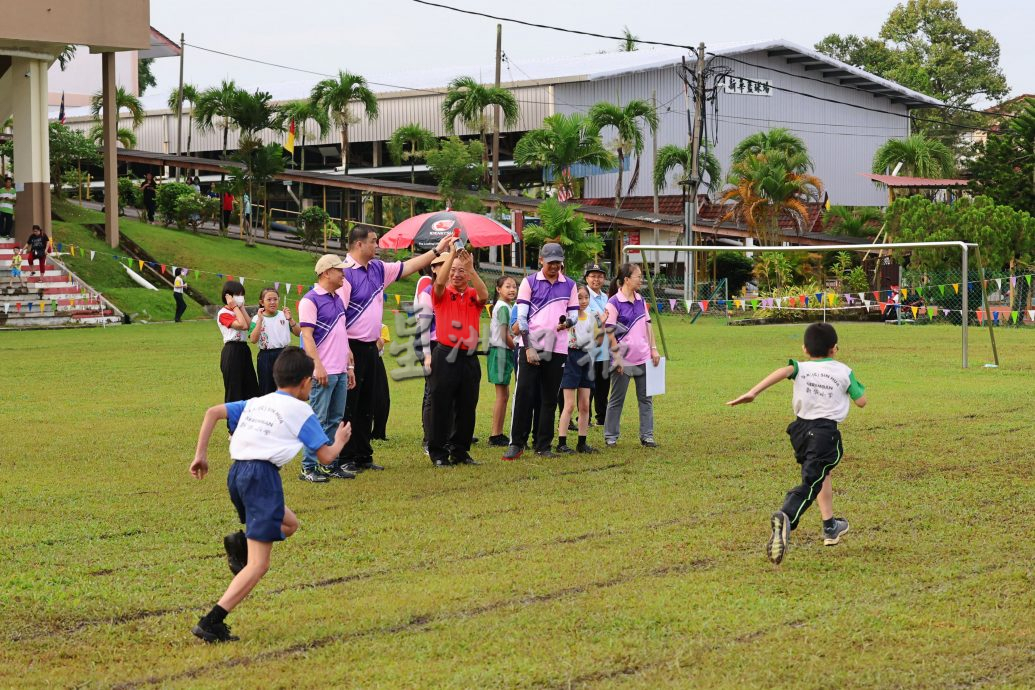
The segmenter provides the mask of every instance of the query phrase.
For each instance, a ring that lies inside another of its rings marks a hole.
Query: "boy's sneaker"
[[[779,564],[782,560],[786,552],[788,544],[789,528],[789,519],[787,515],[781,511],[776,511],[771,517],[771,525],[772,533],[767,545],[767,554],[770,560],[775,564]]]
[[[849,531],[849,525],[848,521],[842,518],[835,518],[835,524],[830,528],[823,528],[824,545],[835,545],[839,543],[841,536]]]
[[[356,475],[356,472],[352,471],[349,465],[335,467],[327,473],[327,477],[338,479],[355,479]]]
[[[573,454],[575,451],[565,444],[561,445],[558,445],[554,451],[558,454]]]
[[[324,483],[329,481],[328,475],[324,472],[322,472],[315,468],[307,470],[303,468],[299,475],[299,480],[315,483]]]
[[[227,554],[227,558],[230,571],[236,576],[246,566],[248,553],[247,548],[247,539],[243,531],[238,531],[229,535],[224,538],[224,547]]]
[[[192,630],[193,634],[207,643],[238,641],[240,638],[231,634],[230,627],[223,622],[213,623],[208,621],[203,617]]]
[[[517,460],[523,453],[525,449],[521,446],[510,444],[502,456],[502,461],[510,461]]]

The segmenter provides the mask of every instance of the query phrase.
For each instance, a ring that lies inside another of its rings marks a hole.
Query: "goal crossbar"
[[[711,245],[653,245],[631,244],[625,246],[622,251],[625,256],[633,252],[668,251],[681,253],[700,252],[736,251],[745,253],[766,252],[782,252],[847,251],[870,250],[879,251],[891,249],[926,248],[957,248],[961,250],[961,274],[963,279],[961,285],[962,317],[961,328],[962,368],[968,368],[969,279],[969,255],[971,248],[975,251],[976,257],[980,258],[978,244],[959,241],[833,245],[795,246],[754,245],[750,246]],[[995,351],[994,336],[991,331],[991,318],[985,318],[989,326],[993,349]]]

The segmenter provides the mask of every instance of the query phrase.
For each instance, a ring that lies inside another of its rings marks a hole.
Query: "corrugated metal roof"
[[[894,188],[944,188],[965,187],[969,185],[969,180],[963,179],[910,177],[886,175],[867,173],[858,173],[861,175],[881,184]]]

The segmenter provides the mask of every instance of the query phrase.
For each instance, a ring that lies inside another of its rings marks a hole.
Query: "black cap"
[[[583,276],[584,280],[590,273],[595,272],[599,272],[603,274],[606,279],[606,271],[600,265],[596,263],[591,264],[587,265]]]

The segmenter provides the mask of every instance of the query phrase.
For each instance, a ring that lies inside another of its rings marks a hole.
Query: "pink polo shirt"
[[[634,300],[630,301],[620,291],[608,300],[605,312],[605,326],[615,326],[614,334],[619,344],[619,351],[614,359],[617,365],[643,365],[650,359],[651,353],[649,336],[650,318],[645,301],[638,293],[634,293]]]
[[[346,322],[349,338],[374,344],[380,336],[384,305],[384,289],[401,277],[404,265],[400,262],[385,263],[376,259],[369,261],[366,267],[359,266],[349,255],[345,261],[345,278],[351,289],[351,298],[347,305]]]
[[[518,290],[517,305],[527,305],[528,313],[528,328],[530,344],[538,350],[568,355],[568,335],[566,330],[556,331],[561,317],[569,317],[573,320],[577,318],[579,310],[576,285],[574,281],[560,273],[554,283],[549,282],[540,271],[535,274],[524,278]]]
[[[297,305],[299,326],[313,328],[313,337],[319,357],[326,371],[330,375],[346,373],[349,356],[349,334],[346,328],[346,305],[349,301],[351,291],[347,282],[334,293],[329,293],[317,284],[299,301]]]

